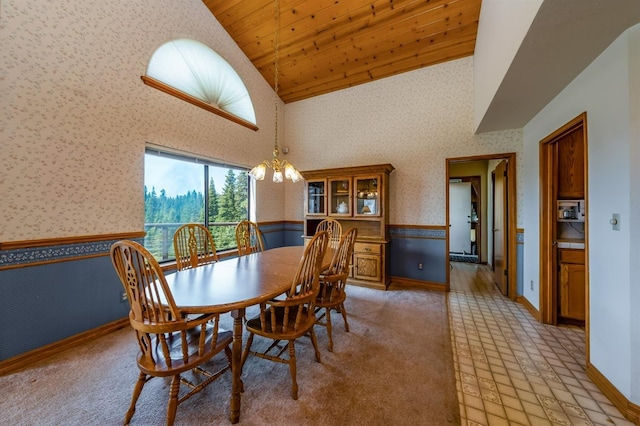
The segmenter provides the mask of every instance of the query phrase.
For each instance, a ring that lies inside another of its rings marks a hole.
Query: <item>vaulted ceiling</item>
[[[482,0],[279,0],[279,27],[278,70],[279,95],[284,102],[289,103],[408,71],[472,55],[474,51],[480,10]],[[275,72],[275,25],[276,21],[275,0],[202,0],[208,8],[273,88]]]
[[[289,103],[408,71],[468,56],[474,54],[481,4],[481,0],[278,0],[280,13],[279,54],[279,94],[283,101]],[[476,131],[483,132],[522,127],[549,102],[614,40],[625,30],[640,21],[640,0],[543,0],[530,27]],[[274,79],[275,0],[201,0],[273,87]]]

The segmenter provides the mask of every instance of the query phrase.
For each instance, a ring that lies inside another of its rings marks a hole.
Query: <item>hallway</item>
[[[555,327],[542,324],[536,321],[524,307],[501,295],[493,282],[491,270],[489,266],[469,263],[452,262],[449,310],[458,396],[463,426],[526,425],[631,425],[585,374],[585,334],[581,328],[569,326]]]

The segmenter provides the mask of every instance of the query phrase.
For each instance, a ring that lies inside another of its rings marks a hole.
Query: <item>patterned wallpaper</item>
[[[274,96],[270,87],[213,17],[201,0],[117,0],[106,2],[78,0],[3,0],[0,4],[0,83],[2,87],[2,108],[0,112],[0,159],[0,193],[0,241],[6,241],[143,231],[143,165],[144,147],[147,142],[241,165],[249,166],[271,156],[274,130]],[[190,37],[205,43],[220,54],[236,69],[250,92],[260,130],[255,132],[144,85],[140,78],[153,51],[163,43],[178,37]],[[280,220],[284,214],[284,188],[271,183],[262,181],[259,193],[259,221]]]
[[[201,0],[116,0],[109,2],[89,2],[82,0],[3,0],[0,4],[0,82],[2,86],[2,108],[0,112],[0,193],[0,241],[8,241],[141,231],[143,227],[143,159],[145,142],[250,167],[271,156],[274,131],[272,90],[205,7]],[[391,162],[396,167],[391,180],[391,224],[444,224],[445,158],[490,153],[522,151],[520,130],[472,135],[473,61],[465,58],[280,107],[283,139],[279,145],[291,149],[286,158],[301,170]],[[153,51],[167,40],[187,36],[203,42],[223,56],[238,72],[251,94],[260,131],[252,131],[144,85],[140,78]],[[258,183],[258,221],[302,220],[303,183],[278,185],[265,181]],[[517,226],[522,226],[520,201]]]
[[[473,135],[473,59],[469,57],[441,64],[286,105],[286,138],[290,159],[301,170],[369,164],[390,163],[397,169],[391,174],[390,197],[390,224],[445,225],[446,175],[446,158],[513,152],[517,153],[518,225],[522,227],[522,130],[513,130]],[[303,189],[287,190],[287,220],[299,220],[302,216],[301,198]]]

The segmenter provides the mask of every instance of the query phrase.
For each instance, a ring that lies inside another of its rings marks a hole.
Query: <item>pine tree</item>
[[[245,170],[238,173],[237,182],[236,200],[238,200],[237,206],[238,206],[237,210],[238,216],[236,217],[236,221],[240,221],[249,218],[248,205],[248,174]]]
[[[237,221],[237,213],[238,209],[236,195],[236,177],[233,170],[229,169],[225,178],[225,183],[222,194],[219,201],[219,210],[216,218],[218,222],[228,222]]]
[[[215,189],[215,183],[213,178],[211,177],[209,187],[209,199],[208,208],[209,222],[211,223],[215,222],[218,215],[219,209],[219,197]]]

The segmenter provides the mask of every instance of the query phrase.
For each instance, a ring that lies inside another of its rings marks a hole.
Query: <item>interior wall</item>
[[[637,83],[640,74],[640,27],[636,26],[628,32],[629,41],[628,45],[629,65],[629,105],[630,129],[629,133],[630,143],[630,150],[628,159],[630,174],[630,190],[629,194],[630,210],[629,224],[640,224],[640,167],[636,167],[640,161],[640,118],[640,84]],[[630,285],[629,305],[633,308],[630,309],[630,348],[632,359],[637,360],[640,355],[640,301],[640,286],[635,283]],[[640,264],[637,260],[637,255],[640,251],[640,226],[629,226],[630,249],[629,254],[630,270],[629,277],[640,277]],[[631,399],[637,403],[640,401],[640,363],[632,362],[630,366],[631,389],[630,391]]]
[[[474,65],[474,115],[473,128],[477,129],[483,118],[519,48],[535,16],[544,0],[513,1],[509,0],[483,0],[480,15],[481,24],[478,29],[474,56],[476,59]]]
[[[446,225],[446,158],[512,152],[522,155],[522,130],[511,130],[474,135],[472,130],[473,110],[473,58],[469,57],[410,72],[286,105],[286,141],[290,149],[289,158],[300,170],[385,163],[391,163],[395,168],[390,177],[390,223],[396,225]],[[287,185],[286,220],[302,220],[303,188]],[[518,221],[522,223],[522,206],[518,200]],[[518,197],[521,197],[522,180],[518,178]]]
[[[201,0],[173,0],[93,2],[81,0],[33,1],[7,0],[1,2],[0,53],[3,107],[0,111],[0,126],[3,130],[0,144],[2,199],[0,206],[0,241],[25,240],[142,231],[144,218],[143,173],[144,143],[152,143],[245,166],[252,166],[272,155],[274,129],[274,95],[272,89],[218,23]],[[253,131],[145,85],[140,78],[153,51],[165,42],[178,37],[194,38],[208,45],[222,56],[235,68],[247,87],[255,109],[259,131]],[[282,220],[284,213],[284,187],[261,181],[257,199],[259,221]]]
[[[588,233],[590,361],[622,394],[636,404],[640,403],[640,378],[638,367],[631,361],[640,359],[640,347],[638,340],[637,308],[640,304],[636,282],[632,284],[632,269],[637,274],[638,243],[631,242],[632,229],[640,224],[640,214],[631,211],[631,200],[637,201],[637,183],[631,179],[632,166],[638,163],[637,139],[631,137],[633,128],[637,132],[639,122],[638,101],[633,99],[634,110],[630,106],[630,93],[638,93],[640,78],[637,68],[630,68],[630,62],[637,64],[640,45],[640,26],[635,26],[625,32],[533,119],[524,127],[525,159],[525,227],[526,231],[524,283],[534,282],[534,290],[524,285],[524,295],[535,307],[539,306],[539,147],[539,141],[584,111],[587,112],[588,162],[588,200],[587,211]],[[612,213],[621,214],[621,231],[613,231],[609,223]]]

